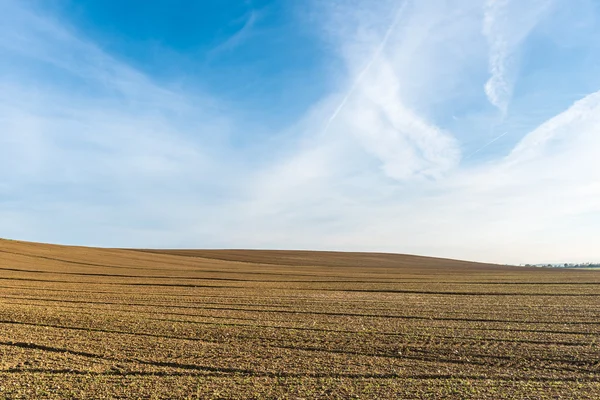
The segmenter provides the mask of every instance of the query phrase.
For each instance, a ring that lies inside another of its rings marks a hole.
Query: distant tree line
[[[600,263],[593,263],[589,262],[591,263],[581,263],[577,264],[573,263],[565,263],[563,264],[563,268],[600,268]]]
[[[575,268],[600,268],[600,263],[595,263],[590,262],[586,263],[575,263],[553,264],[525,264],[526,267],[542,267]]]

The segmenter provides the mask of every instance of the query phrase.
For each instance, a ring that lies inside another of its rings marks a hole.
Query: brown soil
[[[215,250],[134,250],[73,247],[0,240],[0,398],[395,398],[454,398],[465,399],[536,398],[600,398],[600,273],[593,271],[511,267],[395,254],[283,251]]]

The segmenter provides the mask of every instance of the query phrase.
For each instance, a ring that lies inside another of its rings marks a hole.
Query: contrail
[[[380,43],[375,52],[363,70],[359,74],[346,95],[332,114],[328,120],[323,130],[323,134],[327,132],[332,122],[336,118],[356,89],[377,58],[378,58],[386,46],[390,36],[396,27],[400,19],[400,17],[407,3],[408,2],[403,2],[403,4],[399,7],[393,20]]]
[[[492,144],[507,134],[508,134],[508,131],[507,131],[496,137],[472,153],[468,155],[465,159],[467,159],[471,157]]]
[[[481,147],[476,150],[464,158],[467,159],[473,156],[489,146],[506,135],[509,132],[507,131],[500,135],[495,137],[490,141],[486,143]],[[505,116],[503,115],[502,114],[497,122],[493,122],[490,124],[489,135],[492,136],[494,135],[494,132],[499,125],[505,120]]]

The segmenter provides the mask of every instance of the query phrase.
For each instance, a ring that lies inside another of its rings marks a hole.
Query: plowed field
[[[501,399],[506,398],[600,398],[600,273],[595,271],[508,267],[393,254],[274,251],[127,250],[69,247],[0,240],[0,398],[409,398]]]

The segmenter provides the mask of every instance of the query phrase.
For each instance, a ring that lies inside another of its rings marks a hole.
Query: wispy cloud
[[[367,62],[366,66],[358,74],[348,91],[327,121],[323,130],[326,134],[331,123],[332,123],[346,105],[348,101],[362,82],[365,76],[370,72],[371,68],[381,55],[387,44],[391,35],[394,31],[406,6],[406,2],[403,2],[396,12],[395,16],[380,42],[378,46],[374,50],[373,54]]]
[[[21,204],[21,217],[31,225],[32,239],[49,240],[57,232],[51,221],[64,220],[64,241],[75,240],[79,229],[102,232],[114,246],[128,237],[127,228],[107,235],[120,220],[130,220],[131,230],[145,223],[134,216],[142,210],[163,224],[169,224],[178,219],[177,213],[166,215],[164,207],[193,200],[195,213],[203,204],[208,206],[226,190],[220,179],[228,175],[229,168],[215,163],[228,150],[219,144],[229,135],[230,125],[214,99],[201,94],[184,94],[156,84],[146,76],[117,60],[92,43],[84,40],[55,21],[25,7],[22,3],[8,1],[2,5],[11,17],[3,18],[0,31],[0,51],[5,62],[0,80],[0,178],[7,185],[6,192],[20,195],[12,200]],[[13,210],[11,220],[19,218]],[[96,220],[99,211],[104,217]]]
[[[383,2],[375,8],[364,2],[356,1],[345,4],[338,4],[325,11],[329,18],[325,23],[328,32],[333,32],[332,42],[336,44],[349,72],[349,89],[324,125],[329,134],[343,141],[353,141],[364,149],[366,154],[378,160],[384,173],[389,177],[400,181],[415,178],[438,178],[455,166],[459,158],[460,151],[453,135],[440,128],[423,116],[417,108],[411,85],[419,82],[429,87],[436,85],[436,77],[430,75],[427,83],[423,73],[421,61],[418,56],[432,56],[432,49],[440,45],[439,40],[445,35],[451,38],[463,35],[464,31],[456,31],[451,23],[439,30],[440,21],[456,17],[449,6],[438,11],[424,3],[400,2]],[[470,20],[470,15],[462,15],[462,22]],[[445,95],[439,92],[440,100]],[[387,19],[388,24],[380,24]]]
[[[523,138],[512,151],[510,155],[510,160],[525,160],[539,155],[549,151],[564,151],[566,147],[570,146],[579,141],[582,137],[593,134],[595,128],[600,120],[600,91],[588,95],[574,103],[569,109],[547,121],[535,130]]]
[[[260,18],[262,12],[252,9],[243,18],[243,25],[236,32],[232,34],[225,40],[220,43],[211,50],[208,57],[214,57],[224,52],[231,51],[245,42],[252,34],[253,29]]]
[[[486,0],[485,12],[483,24],[483,32],[489,42],[489,71],[491,76],[485,85],[485,91],[491,104],[498,108],[503,115],[507,113],[518,71],[519,57],[519,47],[552,4],[554,0],[534,0],[530,1],[508,0]]]

